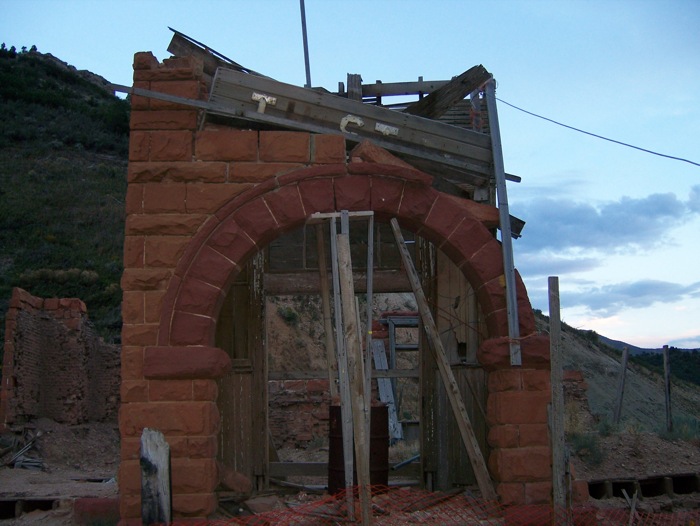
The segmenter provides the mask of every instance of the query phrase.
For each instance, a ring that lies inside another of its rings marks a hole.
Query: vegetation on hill
[[[34,49],[0,47],[0,168],[0,319],[4,319],[12,288],[18,286],[39,297],[78,297],[86,303],[90,317],[106,341],[118,341],[121,325],[120,313],[123,234],[129,119],[129,104],[100,87],[99,77],[86,72],[80,72],[49,55],[43,55]],[[0,324],[0,334],[4,332],[4,324]]]
[[[679,379],[698,385],[700,385],[700,350],[687,351],[671,347],[669,349],[669,358],[671,375]],[[631,356],[630,360],[660,374],[664,375],[663,355],[655,352],[650,352]]]

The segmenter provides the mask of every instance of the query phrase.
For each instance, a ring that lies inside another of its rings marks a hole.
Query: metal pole
[[[510,343],[511,365],[518,366],[522,365],[521,358],[520,338],[517,305],[517,296],[515,282],[515,274],[510,223],[510,218],[506,187],[506,182],[500,133],[494,87],[495,82],[493,78],[485,84],[485,92],[488,111],[497,194],[504,266],[504,273],[506,288],[506,302]]]
[[[302,27],[303,39],[306,79],[305,88],[311,88],[311,80],[310,71],[309,56],[308,45],[307,32],[304,0],[300,0],[300,6]]]

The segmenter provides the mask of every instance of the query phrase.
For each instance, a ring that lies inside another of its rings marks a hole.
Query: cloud
[[[669,345],[677,348],[686,349],[700,349],[700,334],[678,338],[670,341]]]
[[[521,274],[532,278],[542,276],[560,276],[566,274],[585,272],[592,270],[600,266],[600,259],[591,257],[561,257],[555,254],[552,254],[547,251],[537,252],[525,252],[521,255],[517,244],[514,249],[514,254],[518,270]]]
[[[688,208],[695,213],[700,213],[700,185],[696,185],[691,188],[688,204]]]
[[[528,252],[548,250],[560,255],[579,250],[611,251],[619,253],[632,251],[662,243],[668,232],[680,224],[690,213],[700,213],[700,186],[694,188],[687,203],[680,200],[672,193],[653,194],[643,198],[623,197],[619,200],[598,205],[567,199],[540,198],[521,203],[513,209],[515,215],[527,221],[520,249]]]
[[[692,298],[700,297],[700,281],[687,285],[663,281],[646,279],[638,281],[585,288],[560,294],[562,307],[571,307],[582,306],[591,311],[608,317],[628,308],[642,308],[650,306],[656,303],[673,303]]]

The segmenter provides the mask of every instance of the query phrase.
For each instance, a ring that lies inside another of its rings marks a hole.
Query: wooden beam
[[[338,396],[338,388],[336,384],[338,376],[338,364],[335,349],[334,337],[332,324],[330,302],[330,292],[327,267],[323,228],[322,224],[318,223],[316,227],[317,248],[319,267],[319,276],[324,328],[325,343],[327,355],[327,361],[329,384],[329,390],[332,401]]]
[[[406,246],[397,220],[393,218],[390,223],[401,255],[404,266],[410,280],[425,330],[431,345],[429,345],[436,362],[462,438],[469,457],[480,490],[484,499],[495,502],[498,498],[489,475],[486,464],[480,449],[457,383],[448,361],[433,317],[418,276]]]
[[[427,94],[431,93],[448,84],[451,81],[445,80],[439,80],[435,81],[418,81],[390,83],[379,82],[372,84],[362,84],[362,95],[365,97],[401,96]]]
[[[490,137],[492,142],[493,162],[493,169],[495,177],[500,219],[503,264],[506,289],[506,307],[509,333],[510,361],[512,366],[522,366],[518,306],[510,220],[503,156],[495,93],[495,80],[491,79],[486,85],[485,94],[489,117],[489,124],[491,131]]]
[[[564,413],[565,415],[563,384],[560,311],[559,286],[558,277],[549,277],[549,298],[550,332],[551,394],[552,398],[550,416],[552,452],[553,500],[555,508],[555,514],[561,513],[565,508],[567,502],[565,477],[566,473],[565,456]]]
[[[446,112],[449,108],[488,81],[491,75],[482,65],[478,65],[471,68],[422,99],[408,106],[403,112],[432,119],[437,119]]]
[[[327,370],[307,370],[305,371],[269,371],[268,376],[269,380],[285,381],[290,380],[327,379]],[[372,369],[372,378],[376,379],[385,378],[420,378],[420,373],[418,369],[406,369],[382,370]]]
[[[351,490],[353,483],[353,443],[354,437],[352,405],[350,401],[351,395],[349,380],[347,352],[347,346],[344,336],[344,326],[341,306],[340,275],[337,241],[336,217],[331,217],[329,221],[332,271],[333,278],[334,309],[336,333],[336,344],[338,359],[339,371],[340,399],[343,440],[344,478],[346,493],[347,509],[349,518],[354,520],[354,496]]]
[[[276,273],[268,272],[264,274],[263,283],[266,294],[273,295],[318,294],[322,294],[321,283],[318,272],[311,271]],[[404,273],[399,270],[374,270],[373,281],[374,293],[405,292],[411,292],[411,287]],[[366,272],[360,271],[353,271],[353,282],[355,291],[359,293],[366,293]]]
[[[370,476],[369,447],[370,443],[369,430],[366,425],[369,408],[366,403],[363,359],[362,348],[357,321],[356,302],[352,278],[352,266],[350,254],[349,234],[342,233],[337,236],[338,263],[340,278],[340,285],[344,331],[348,357],[348,372],[350,377],[355,459],[363,524],[370,524],[372,519],[371,512],[371,497],[369,492]]]

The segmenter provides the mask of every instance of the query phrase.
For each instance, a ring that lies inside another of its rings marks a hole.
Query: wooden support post
[[[354,469],[353,464],[353,413],[350,401],[350,392],[346,343],[343,333],[343,318],[341,309],[340,282],[337,241],[336,222],[335,217],[331,217],[329,222],[330,228],[331,258],[333,277],[333,286],[337,350],[339,373],[341,416],[342,422],[345,487],[349,518],[354,521],[354,498],[352,490]]]
[[[560,302],[558,277],[548,277],[549,291],[549,310],[550,358],[551,370],[550,374],[551,384],[551,394],[552,398],[550,416],[550,425],[552,449],[553,503],[555,507],[555,515],[566,508],[566,466],[564,416],[565,411],[564,402],[561,341]]]
[[[511,365],[518,366],[522,365],[521,349],[519,340],[520,336],[516,286],[509,209],[506,186],[506,182],[495,94],[495,80],[491,79],[485,86],[485,93],[488,111],[489,123],[493,157],[493,167],[496,184],[504,268],[504,275],[506,287],[506,302],[510,343],[510,353]]]
[[[147,525],[164,523],[168,525],[171,521],[171,491],[170,468],[170,453],[169,446],[161,432],[146,428],[142,431],[140,459],[141,471],[141,503],[142,524]]]
[[[465,407],[455,378],[447,359],[431,312],[417,273],[407,249],[397,220],[394,217],[391,221],[391,225],[405,269],[409,277],[426,333],[430,342],[429,346],[436,361],[452,408],[480,490],[484,499],[491,501],[497,500],[497,495],[495,491]]]
[[[664,374],[664,390],[666,414],[666,427],[668,432],[673,432],[673,423],[671,407],[671,394],[670,371],[670,362],[669,349],[668,345],[663,345],[663,352]]]
[[[618,425],[620,421],[624,392],[629,351],[626,345],[623,349],[620,377],[617,394],[616,404],[613,421],[615,425]]]
[[[369,459],[369,431],[366,424],[369,408],[366,404],[363,357],[357,317],[350,252],[349,235],[340,233],[337,237],[338,261],[345,342],[347,347],[348,365],[348,371],[350,378],[355,450],[355,459],[363,525],[371,524],[370,466]]]
[[[338,388],[336,382],[338,375],[338,366],[333,337],[333,330],[331,318],[330,296],[323,229],[322,223],[317,223],[316,228],[317,246],[321,296],[324,325],[325,341],[327,356],[329,379],[329,389],[332,402],[338,395]]]

